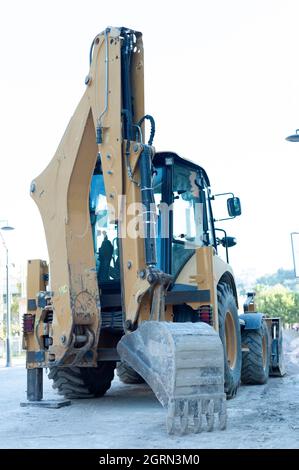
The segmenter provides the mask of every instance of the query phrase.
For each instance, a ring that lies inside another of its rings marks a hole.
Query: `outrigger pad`
[[[20,405],[22,407],[28,407],[32,406],[35,407],[39,407],[50,408],[55,409],[71,405],[71,401],[66,399],[54,399],[52,400],[47,400],[31,401],[21,402]]]
[[[176,429],[176,418],[179,418],[179,429],[181,434],[186,433],[189,429],[196,433],[202,430],[202,415],[206,415],[206,430],[212,431],[214,423],[214,414],[218,413],[220,429],[225,429],[227,417],[226,406],[226,397],[224,391],[224,364],[223,347],[219,336],[212,327],[205,323],[182,323],[147,321],[141,324],[137,330],[122,337],[118,344],[117,349],[121,359],[127,362],[135,371],[139,373],[150,386],[160,402],[165,407],[169,407],[166,422],[168,433],[174,433]]]

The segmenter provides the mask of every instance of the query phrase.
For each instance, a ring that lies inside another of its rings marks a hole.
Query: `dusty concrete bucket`
[[[214,425],[214,416],[218,413],[220,429],[225,429],[227,417],[226,408],[226,397],[224,391],[224,366],[223,347],[219,336],[212,327],[205,323],[182,323],[147,321],[141,324],[135,332],[125,335],[118,344],[117,349],[122,360],[127,362],[134,370],[140,374],[149,385],[163,406],[168,408],[166,422],[168,434],[177,432],[183,434],[189,431],[197,433],[204,429],[211,431]],[[203,415],[206,419],[206,423],[203,422]]]

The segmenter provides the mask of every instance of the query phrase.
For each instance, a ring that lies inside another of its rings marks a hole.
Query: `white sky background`
[[[0,219],[8,219],[16,228],[14,233],[4,234],[9,244],[12,258],[18,262],[31,258],[47,257],[42,223],[37,209],[29,194],[30,181],[43,170],[53,155],[70,118],[85,89],[84,79],[88,71],[89,47],[95,35],[109,25],[130,27],[143,32],[145,52],[145,75],[146,111],[155,117],[157,130],[154,144],[157,150],[172,150],[202,165],[209,174],[214,193],[232,191],[241,198],[243,215],[232,222],[223,222],[221,226],[238,239],[238,245],[230,250],[231,263],[236,272],[255,270],[257,274],[275,271],[278,267],[292,268],[290,232],[299,230],[298,184],[299,172],[299,144],[287,142],[283,139],[299,126],[299,25],[299,2],[295,0],[243,0],[127,1],[81,0],[9,1],[0,3],[0,46],[1,50],[0,97],[1,150],[0,155]]]

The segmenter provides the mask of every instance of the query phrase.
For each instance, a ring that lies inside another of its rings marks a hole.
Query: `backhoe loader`
[[[213,430],[214,416],[218,414],[220,430],[226,427],[226,399],[235,396],[241,380],[245,383],[263,383],[267,380],[272,362],[271,348],[272,320],[265,321],[262,314],[256,312],[251,294],[244,315],[239,316],[236,284],[232,269],[228,263],[228,248],[235,244],[235,239],[216,227],[212,210],[213,198],[208,175],[202,167],[170,151],[156,152],[154,147],[155,121],[144,109],[144,63],[142,34],[130,29],[109,27],[95,37],[90,50],[90,69],[85,80],[86,90],[66,129],[55,155],[46,168],[31,184],[30,192],[41,213],[48,247],[49,264],[42,260],[29,260],[27,288],[28,309],[24,317],[24,347],[27,352],[27,397],[30,402],[42,400],[42,370],[47,367],[55,389],[67,398],[100,397],[109,389],[116,370],[120,379],[126,383],[147,382],[163,406],[167,408],[166,426],[169,433],[198,432],[202,429]],[[229,219],[241,215],[240,199],[229,193],[227,204]],[[276,320],[276,345],[280,344],[281,330]],[[281,366],[277,355],[276,371]],[[227,255],[222,260],[220,249]],[[148,142],[145,136],[150,128]]]

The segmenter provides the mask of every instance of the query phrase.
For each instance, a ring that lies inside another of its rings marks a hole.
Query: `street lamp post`
[[[7,305],[6,314],[6,367],[11,367],[11,347],[10,343],[11,333],[11,311],[10,306],[9,283],[9,254],[8,249],[3,236],[0,231],[3,244],[6,251],[6,307]],[[0,230],[10,231],[15,229],[12,227],[7,225],[0,228]]]
[[[292,255],[293,259],[294,275],[297,282],[298,277],[297,273],[297,269],[295,253],[294,244],[294,236],[299,235],[299,232],[291,232],[291,237]]]
[[[293,232],[291,233],[291,237],[292,255],[293,259],[294,273],[296,281],[296,289],[298,285],[297,283],[298,281],[297,271],[296,260],[294,246],[294,236],[299,234],[298,232]],[[299,129],[296,129],[296,130],[295,134],[289,135],[284,139],[290,142],[299,142]]]

